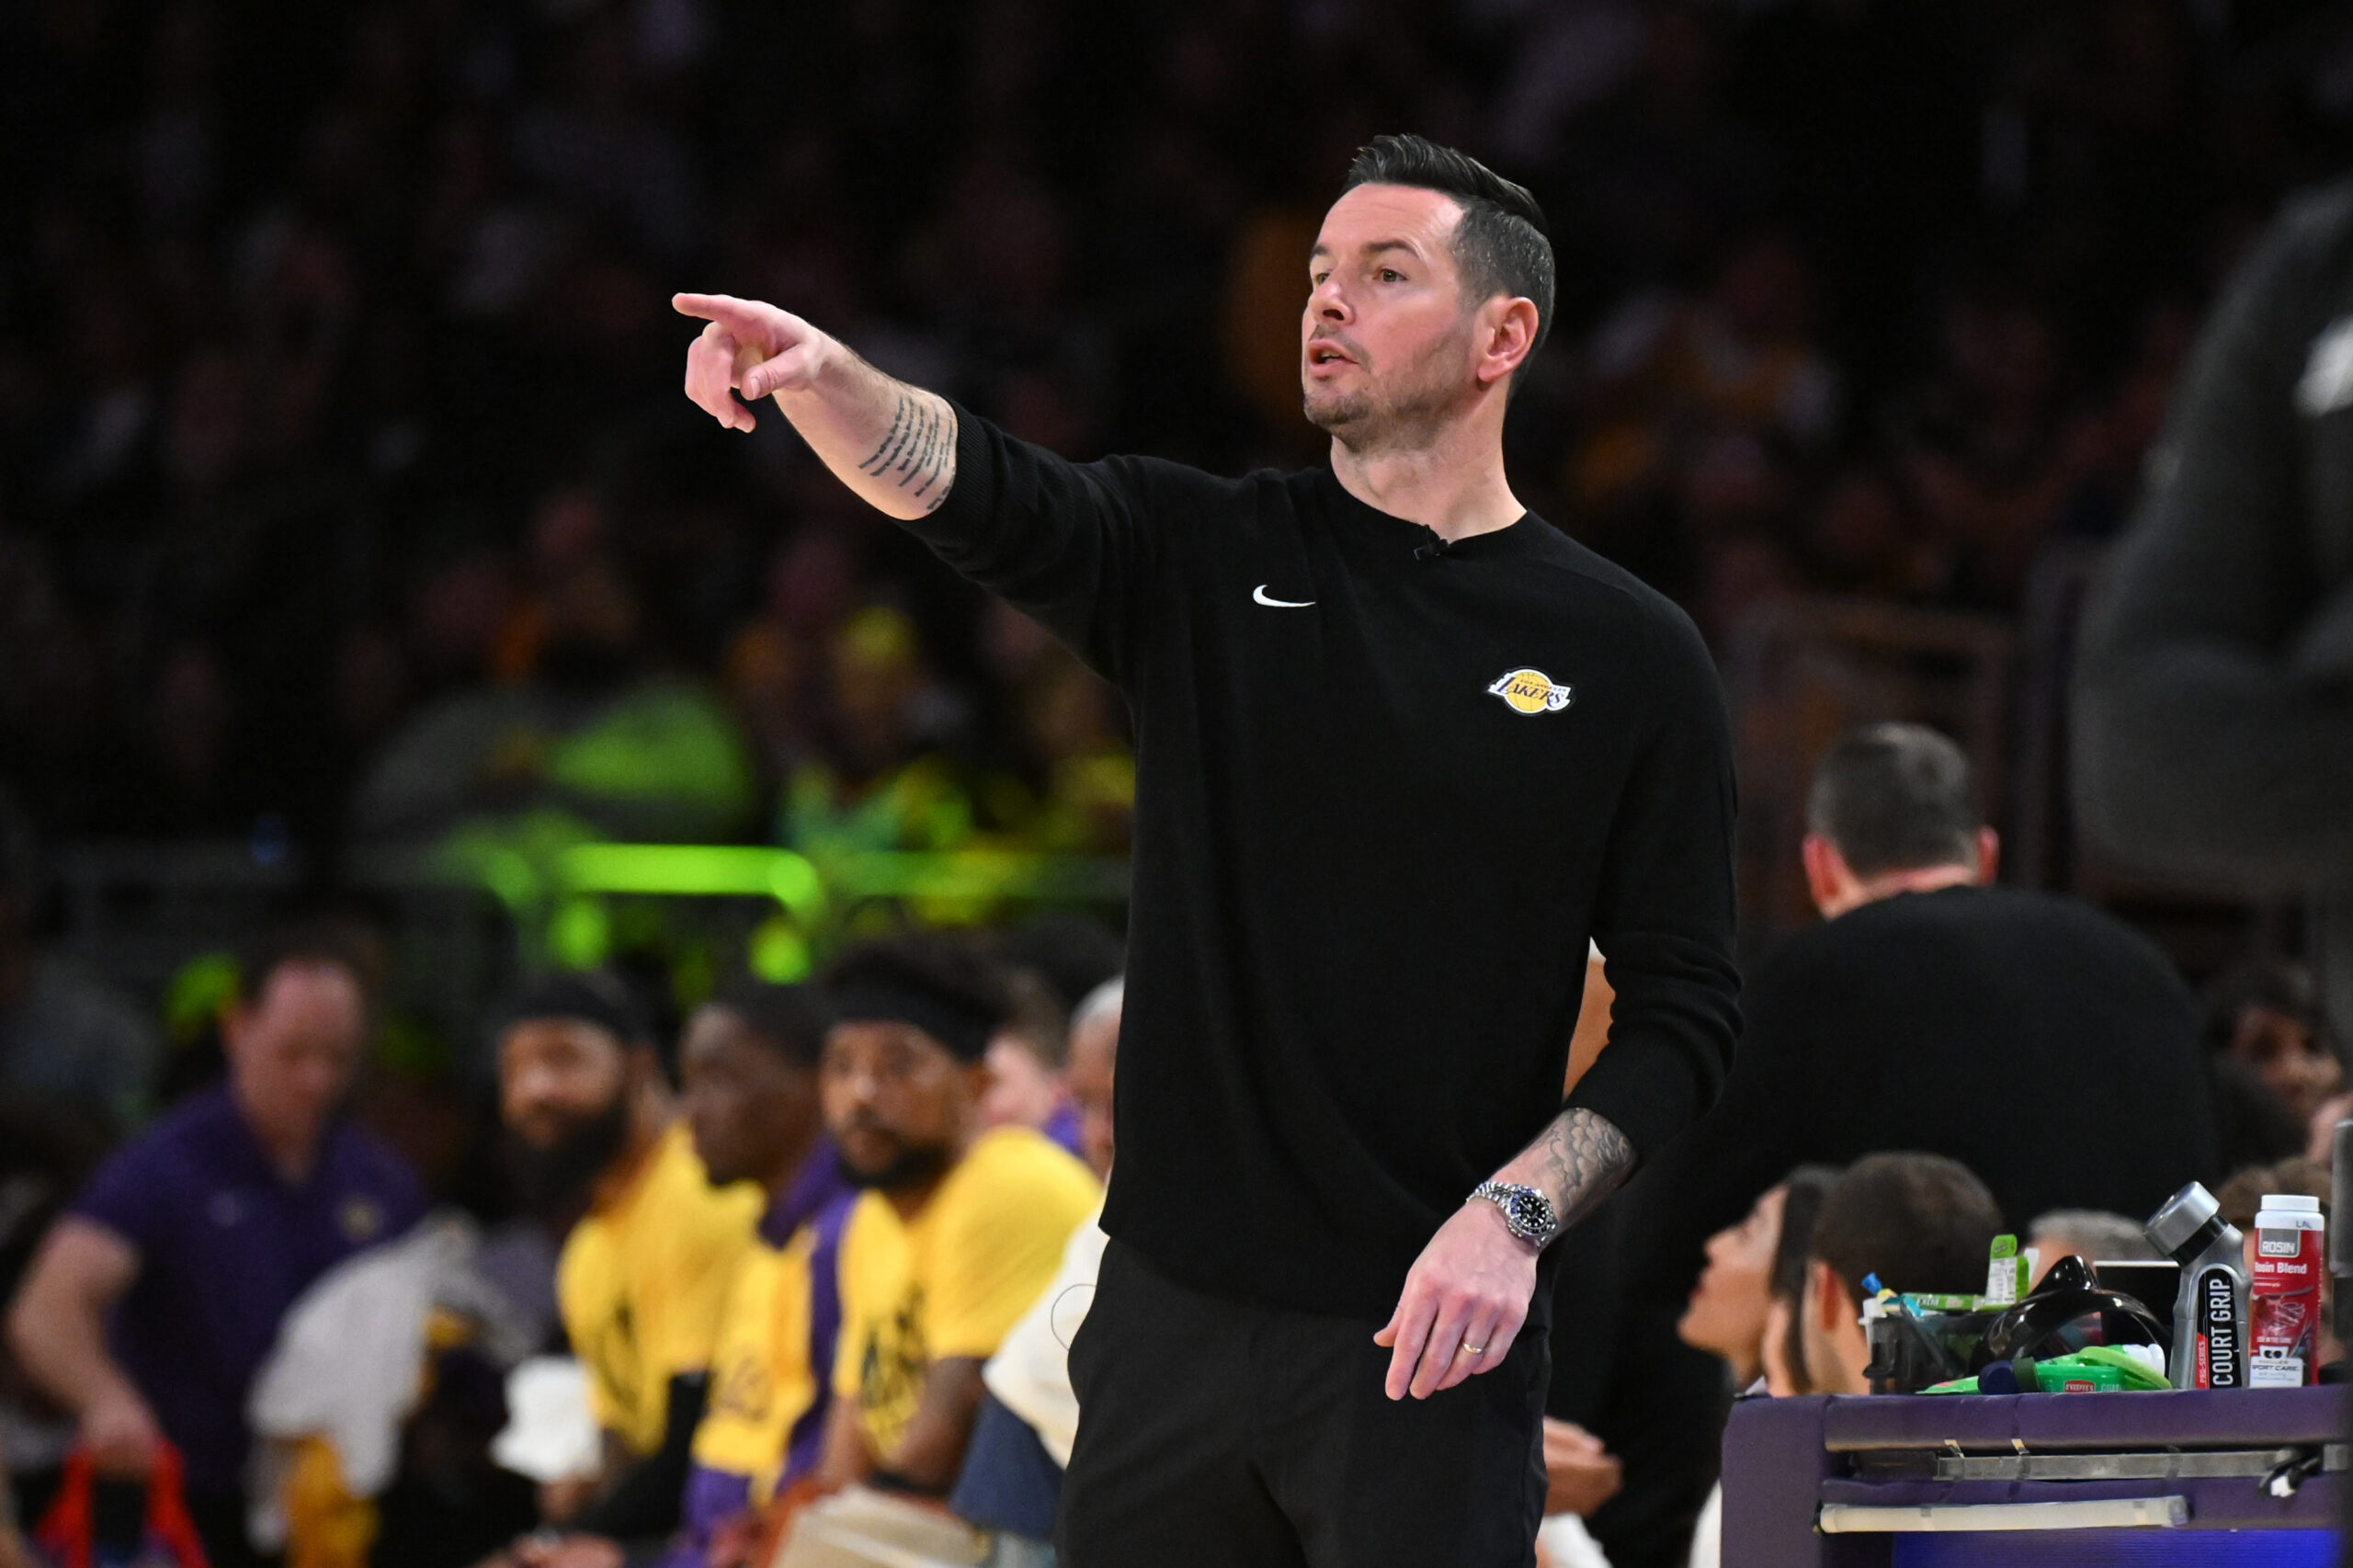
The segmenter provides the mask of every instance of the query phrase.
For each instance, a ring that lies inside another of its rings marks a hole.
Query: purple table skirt
[[[1889,1536],[1819,1534],[1813,1525],[1821,1502],[1900,1506],[2182,1495],[2191,1499],[2191,1528],[2317,1528],[2335,1523],[2346,1477],[2317,1474],[2289,1499],[2270,1499],[2256,1481],[2242,1479],[2058,1483],[1853,1480],[1852,1456],[1866,1450],[1942,1450],[1950,1443],[1974,1453],[2000,1452],[2130,1451],[2183,1447],[2254,1449],[2345,1441],[2347,1389],[2325,1388],[2234,1392],[1968,1397],[1892,1396],[1744,1401],[1733,1408],[1723,1444],[1723,1561],[1729,1568],[1869,1568],[1890,1561]]]

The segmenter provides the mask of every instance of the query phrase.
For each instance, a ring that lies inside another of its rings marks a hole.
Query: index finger
[[[678,313],[720,324],[743,335],[756,336],[760,318],[751,303],[733,296],[682,292],[673,295],[672,305]]]

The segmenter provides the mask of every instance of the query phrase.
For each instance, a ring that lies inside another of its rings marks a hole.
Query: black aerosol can
[[[2249,1286],[2242,1233],[2221,1217],[2215,1198],[2200,1184],[2193,1181],[2169,1199],[2148,1221],[2143,1232],[2155,1248],[2179,1264],[2181,1283],[2174,1310],[2174,1340],[2169,1359],[2169,1378],[2176,1388],[2245,1388],[2247,1384],[2247,1338]]]

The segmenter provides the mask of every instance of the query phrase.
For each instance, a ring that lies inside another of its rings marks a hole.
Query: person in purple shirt
[[[108,1159],[45,1241],[8,1320],[12,1343],[25,1369],[48,1395],[73,1414],[102,1474],[144,1475],[162,1438],[180,1450],[190,1512],[213,1568],[265,1563],[245,1539],[246,1392],[287,1312],[305,1289],[338,1261],[405,1231],[424,1210],[422,1189],[406,1164],[342,1115],[361,1061],[370,1012],[356,948],[337,930],[321,927],[281,935],[245,960],[237,999],[222,1022],[227,1081],[189,1096]]]
[[[667,1541],[623,1541],[586,1532],[517,1543],[505,1562],[532,1568],[615,1568],[654,1562],[664,1568],[696,1568],[737,1562],[757,1535],[762,1493],[780,1493],[813,1468],[823,1441],[841,1311],[836,1266],[840,1239],[857,1194],[824,1127],[817,1068],[831,1017],[814,988],[746,983],[724,988],[688,1020],[680,1046],[684,1108],[696,1149],[713,1185],[756,1181],[770,1197],[758,1229],[767,1252],[784,1254],[804,1229],[813,1238],[805,1269],[785,1268],[777,1285],[808,1291],[806,1345],[769,1347],[788,1358],[804,1355],[814,1381],[815,1402],[787,1426],[770,1407],[777,1369],[756,1355],[763,1335],[722,1330],[719,1358],[711,1369],[707,1406],[690,1446],[681,1445],[680,1528]],[[763,1291],[731,1300],[730,1313],[774,1305],[775,1297]],[[747,1436],[765,1431],[756,1475],[745,1469]]]

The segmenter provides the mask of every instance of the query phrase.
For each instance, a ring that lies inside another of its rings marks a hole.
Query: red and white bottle
[[[2265,1195],[2256,1220],[2251,1265],[2249,1387],[2300,1386],[2317,1382],[2323,1279],[2325,1268],[2325,1221],[2318,1198],[2298,1195]]]

